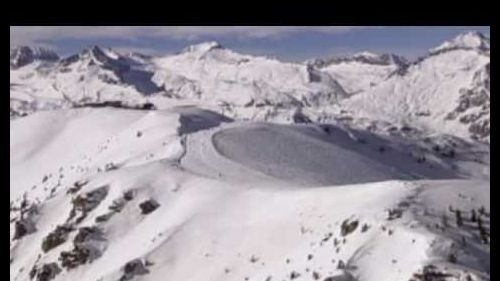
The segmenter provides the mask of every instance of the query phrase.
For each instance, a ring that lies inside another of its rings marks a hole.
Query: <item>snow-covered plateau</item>
[[[366,53],[295,63],[237,53],[211,41],[187,47],[178,53],[164,56],[124,54],[95,45],[65,59],[50,50],[22,46],[11,49],[10,80],[10,281],[122,281],[126,280],[259,281],[305,280],[341,281],[490,281],[490,39],[479,33],[469,31],[441,44],[413,62],[397,55]]]

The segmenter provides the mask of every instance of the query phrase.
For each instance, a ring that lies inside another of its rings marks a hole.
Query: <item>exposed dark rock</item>
[[[144,275],[149,273],[149,271],[144,264],[141,259],[135,259],[125,264],[123,268],[123,274],[119,281],[122,281],[131,280],[134,276],[139,275]]]
[[[110,206],[108,208],[110,211],[118,213],[119,212],[123,209],[126,203],[126,202],[123,198],[119,198],[121,199],[114,200]]]
[[[402,217],[403,211],[402,209],[396,208],[394,209],[389,209],[388,212],[388,220],[392,220],[397,219]]]
[[[141,203],[140,204],[139,206],[141,210],[142,214],[146,215],[151,213],[155,210],[161,205],[154,200],[152,198]]]
[[[56,263],[52,262],[54,263],[44,264],[41,268],[37,268],[35,265],[33,268],[30,272],[30,279],[37,278],[34,280],[39,281],[48,281],[54,279],[61,271],[60,267]]]
[[[98,216],[95,218],[95,222],[98,223],[105,222],[109,220],[114,214],[114,212],[108,212],[108,213]]]
[[[462,227],[463,225],[463,220],[461,215],[461,211],[457,209],[456,211],[455,209],[455,214],[457,227]]]
[[[88,181],[78,181],[74,183],[74,186],[68,189],[67,194],[76,194],[82,187],[88,183]]]
[[[250,259],[250,262],[253,263],[257,262],[259,259],[256,257],[252,255]]]
[[[122,101],[114,101],[110,101],[96,102],[89,102],[75,103],[73,106],[76,108],[81,108],[85,107],[96,108],[110,107],[123,109],[140,110],[157,110],[156,106],[152,103],[148,102],[141,104],[127,104]],[[116,84],[120,81],[117,81],[108,76],[100,75],[99,79],[107,83],[112,84]]]
[[[130,201],[134,199],[134,191],[132,190],[130,190],[128,191],[123,194],[123,198],[127,201]]]
[[[42,249],[45,253],[58,246],[66,242],[68,238],[70,232],[74,230],[73,226],[67,225],[61,225],[56,227],[56,229],[43,239],[42,244]]]
[[[59,259],[61,262],[61,266],[69,270],[79,266],[83,264],[89,263],[98,258],[102,255],[101,249],[100,249],[98,244],[101,244],[105,241],[104,234],[99,228],[95,227],[83,227],[79,229],[79,230],[73,241],[73,249],[70,251],[64,251],[60,253]]]
[[[85,227],[79,228],[78,232],[73,241],[74,245],[81,245],[87,241],[92,240],[101,240],[103,236],[103,234],[101,230],[97,227],[93,226],[94,227]]]
[[[292,271],[290,275],[290,280],[293,280],[301,276],[301,274],[295,271]]]
[[[33,48],[26,46],[20,46],[10,50],[10,68],[17,68],[22,67],[31,63],[35,61],[44,61],[53,62],[59,60],[59,56],[53,51],[42,48]]]
[[[367,231],[369,229],[369,225],[365,223],[365,225],[364,223],[361,229],[361,233],[362,231],[363,233]]]
[[[105,166],[105,171],[109,171],[116,170],[120,167],[119,166],[113,163],[107,163]]]
[[[411,279],[409,280],[412,281],[447,281],[448,277],[452,277],[453,275],[451,274],[438,271],[436,267],[432,265],[428,265],[423,268],[423,269],[421,273],[415,273]]]
[[[73,207],[70,213],[68,220],[69,221],[76,217],[75,223],[80,223],[87,215],[90,211],[94,210],[107,195],[108,194],[109,186],[106,185],[96,189],[84,195],[79,195],[75,197],[72,201]]]
[[[341,226],[341,235],[344,236],[345,236],[355,231],[359,223],[356,219],[356,221],[349,222],[349,220],[344,220]]]
[[[60,253],[59,259],[61,262],[61,266],[68,269],[69,270],[77,267],[80,265],[87,263],[89,261],[90,251],[89,249],[79,247],[75,247],[72,251],[64,251]]]
[[[15,227],[13,239],[14,240],[20,239],[27,235],[35,232],[36,230],[35,224],[29,219],[22,219],[15,222]]]

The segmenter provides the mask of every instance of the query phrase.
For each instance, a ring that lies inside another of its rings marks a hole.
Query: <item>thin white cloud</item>
[[[350,26],[148,26],[41,26],[10,26],[10,44],[14,45],[31,44],[43,41],[51,41],[61,39],[86,39],[113,38],[135,40],[141,37],[163,37],[175,39],[183,39],[192,40],[197,39],[203,36],[235,36],[241,38],[265,38],[285,36],[302,31],[328,33],[343,33],[358,29],[366,28],[368,27]]]
[[[117,52],[122,54],[133,53],[139,53],[147,55],[165,55],[165,53],[155,49],[151,48],[144,47],[124,46],[115,46],[111,47],[111,49]]]

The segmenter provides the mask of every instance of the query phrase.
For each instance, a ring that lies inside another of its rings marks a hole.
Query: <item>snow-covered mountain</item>
[[[404,72],[392,76],[388,79],[371,89],[344,101],[343,107],[352,112],[353,116],[385,121],[397,124],[405,124],[429,131],[454,135],[466,138],[478,139],[489,142],[490,129],[490,94],[489,81],[490,55],[483,49],[490,46],[488,40],[477,34],[468,33],[459,36],[453,40],[442,45],[437,53],[432,49],[428,55],[409,65]]]
[[[11,51],[10,196],[10,281],[129,280],[229,280],[413,281],[426,280],[466,281],[490,281],[490,175],[489,114],[490,82],[489,39],[477,33],[463,33],[413,62],[394,55],[379,55],[367,52],[345,57],[294,63],[236,53],[212,41],[191,46],[174,55],[154,57],[134,53],[126,54],[95,46],[61,60],[43,51]]]
[[[144,96],[150,95],[159,91],[159,88],[150,80],[154,73],[148,69],[148,65],[143,61],[138,61],[131,57],[123,56],[111,50],[93,46],[79,53],[49,64],[36,62],[26,65],[18,69],[11,69],[10,77],[11,83],[11,111],[29,113],[48,106],[55,107],[79,105],[83,103],[109,101],[121,101],[134,104],[140,102]]]
[[[465,33],[430,50],[428,54],[412,62],[393,54],[377,54],[364,52],[350,56],[311,60],[303,64],[282,62],[275,59],[240,54],[226,48],[215,42],[207,42],[187,47],[179,53],[162,57],[150,57],[137,54],[122,55],[110,50],[94,46],[78,54],[50,64],[34,61],[21,67],[11,69],[11,115],[22,115],[40,109],[54,108],[87,102],[113,101],[118,100],[132,104],[153,102],[160,107],[169,107],[175,104],[202,104],[234,118],[275,121],[288,123],[309,121],[326,122],[337,120],[353,119],[363,124],[382,120],[398,127],[409,124],[434,133],[445,133],[487,141],[489,137],[489,39],[479,33]]]
[[[10,52],[10,65],[11,69],[14,68],[18,68],[32,63],[36,61],[40,61],[53,62],[59,60],[59,57],[54,51],[43,48],[37,47],[35,48],[27,46],[18,46],[14,47],[11,47]]]
[[[169,95],[179,98],[199,100],[205,104],[219,105],[225,109],[225,113],[234,117],[265,120],[274,118],[292,121],[292,116],[287,116],[289,109],[295,109],[307,106],[317,107],[321,105],[333,105],[345,96],[345,92],[338,82],[325,73],[306,65],[283,62],[265,57],[257,57],[240,54],[225,48],[214,41],[191,46],[176,55],[159,58],[155,60],[158,69],[153,79],[157,84],[162,86]],[[279,111],[284,111],[286,116],[280,116]]]
[[[387,79],[391,75],[398,71],[405,68],[408,62],[405,58],[392,54],[376,54],[369,52],[362,52],[350,56],[336,57],[326,60],[317,59],[305,62],[319,68],[328,74],[342,85],[346,92],[352,95],[368,90]]]
[[[445,42],[439,46],[430,50],[430,53],[438,53],[450,50],[461,49],[472,49],[484,52],[489,53],[490,47],[490,39],[481,33],[479,32],[467,32],[462,34],[461,34],[449,41]]]

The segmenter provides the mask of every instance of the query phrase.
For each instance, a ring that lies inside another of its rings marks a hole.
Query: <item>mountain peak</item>
[[[183,50],[183,52],[198,53],[204,53],[217,49],[222,49],[223,47],[222,45],[215,41],[206,41],[208,42],[204,42],[197,44],[196,44],[189,46]]]
[[[490,49],[490,39],[483,34],[479,32],[475,31],[471,31],[469,32],[465,32],[460,34],[451,40],[447,41],[443,43],[439,46],[430,50],[431,53],[441,52],[444,51],[458,49],[475,49],[485,51]]]
[[[107,48],[103,48],[97,45],[94,45],[84,50],[82,53],[83,56],[88,55],[89,55],[93,58],[99,61],[105,61],[109,59],[111,59],[115,60],[119,59],[120,55],[112,50]]]
[[[335,57],[325,60],[314,60],[307,62],[313,64],[319,67],[322,67],[334,64],[344,63],[351,62],[356,62],[368,64],[381,65],[405,65],[408,61],[403,57],[392,54],[385,53],[383,54],[378,54],[368,51],[364,51],[351,55]]]
[[[39,47],[21,46],[17,46],[10,49],[10,63],[11,67],[16,67],[16,68],[24,66],[31,63],[35,61],[55,61],[59,60],[59,56],[53,51],[48,49]]]
[[[369,51],[362,51],[364,52],[359,52],[354,54],[354,55],[351,56],[355,58],[358,57],[372,58],[376,58],[380,57],[380,55]]]

